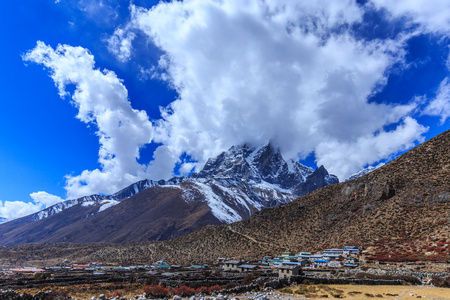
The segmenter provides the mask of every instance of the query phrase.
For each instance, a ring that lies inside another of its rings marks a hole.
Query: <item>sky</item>
[[[26,0],[5,2],[0,13],[0,32],[3,42],[0,52],[0,216],[9,220],[32,213],[61,201],[93,194],[111,194],[141,179],[163,179],[199,171],[207,160],[234,145],[247,144],[259,146],[270,141],[280,149],[285,158],[294,158],[313,168],[322,165],[341,180],[366,167],[389,161],[402,153],[450,128],[450,0],[397,0],[292,1],[288,0],[191,0],[187,1],[101,0]]]

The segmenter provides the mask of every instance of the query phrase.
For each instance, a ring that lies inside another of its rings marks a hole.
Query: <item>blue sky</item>
[[[4,46],[0,48],[1,65],[0,154],[0,216],[10,219],[41,209],[58,201],[94,193],[112,193],[142,178],[159,179],[190,172],[201,167],[208,158],[236,144],[248,143],[258,145],[271,140],[280,147],[285,157],[296,157],[309,166],[323,165],[342,179],[366,166],[388,161],[421,142],[449,129],[450,105],[449,59],[450,5],[449,1],[319,1],[249,1],[244,4],[239,1],[163,1],[26,0],[19,3],[10,0],[3,5],[0,20]]]

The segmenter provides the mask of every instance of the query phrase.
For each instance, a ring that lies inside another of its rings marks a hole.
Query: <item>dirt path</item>
[[[228,229],[234,233],[242,236],[254,242],[254,243],[261,244],[269,245],[270,244],[266,242],[262,242],[255,239],[245,234],[238,232],[235,230],[230,226],[228,226]]]

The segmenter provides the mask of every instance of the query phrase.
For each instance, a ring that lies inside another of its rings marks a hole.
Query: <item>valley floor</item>
[[[323,298],[333,299],[337,298],[344,299],[400,299],[404,300],[411,299],[428,299],[441,300],[450,299],[450,289],[446,288],[440,288],[429,286],[392,286],[380,285],[376,286],[368,285],[301,285],[282,289],[271,293],[263,293],[261,294],[249,293],[228,295],[228,299],[237,298],[243,300],[256,300],[260,299],[281,300],[293,300]],[[114,289],[114,287],[109,285],[96,285],[92,286],[86,285],[72,286],[65,289],[65,295],[78,299],[98,299],[101,294],[107,296],[120,295],[119,299],[130,299],[143,294],[143,286],[135,284],[119,289]],[[34,294],[39,291],[36,289],[18,289],[16,292]],[[286,293],[287,289],[291,289],[292,293]],[[56,290],[61,292],[61,288]],[[205,300],[211,298],[207,296]]]

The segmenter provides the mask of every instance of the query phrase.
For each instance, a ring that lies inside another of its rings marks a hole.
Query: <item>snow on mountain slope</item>
[[[87,196],[77,199],[67,200],[56,204],[38,212],[29,216],[31,221],[37,221],[51,216],[76,205],[80,205],[84,207],[91,206],[98,204],[103,200],[106,199],[106,196],[96,195],[90,195],[92,196]]]
[[[8,220],[6,218],[0,217],[0,224],[3,223],[7,222]]]
[[[114,200],[104,200],[100,202],[101,206],[98,211],[98,212],[102,212],[103,211],[120,203],[120,201]]]
[[[221,221],[225,223],[232,223],[238,221],[242,219],[238,212],[226,204],[220,196],[214,192],[212,187],[203,183],[197,182],[192,185],[191,188],[195,189],[203,196],[205,201],[211,209],[212,214]]]
[[[112,195],[93,195],[61,202],[29,216],[24,217],[23,221],[38,221],[59,213],[64,210],[78,205],[86,209],[98,205],[98,210],[93,214],[98,214],[147,189],[158,186],[183,189],[183,199],[187,203],[200,199],[210,207],[212,213],[220,222],[229,223],[249,218],[254,212],[266,207],[272,207],[288,203],[296,198],[323,186],[338,182],[337,178],[329,173],[322,167],[315,171],[291,159],[286,161],[279,150],[274,147],[270,142],[265,145],[255,148],[247,145],[235,146],[215,157],[209,159],[202,170],[187,177],[175,177],[169,180],[141,180],[123,189]]]

